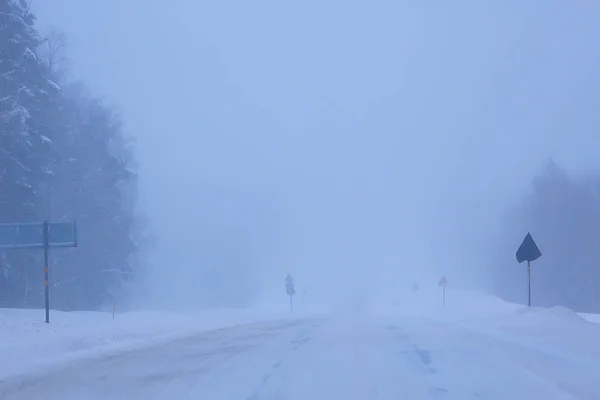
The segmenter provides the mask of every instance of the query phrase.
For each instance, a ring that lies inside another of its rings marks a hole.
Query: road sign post
[[[595,313],[596,313],[596,292],[595,285],[595,281],[592,277],[591,283],[592,295],[592,312]]]
[[[528,306],[531,306],[531,262],[537,260],[542,254],[537,245],[533,239],[530,233],[527,234],[521,245],[519,247],[516,253],[516,256],[518,263],[522,263],[523,261],[527,261],[527,269],[528,291]]]
[[[44,220],[43,225],[43,230],[44,252],[44,262],[45,280],[44,285],[45,283],[45,305],[46,319],[46,323],[49,323],[49,235],[48,222]]]
[[[443,290],[443,306],[445,309],[445,289],[448,284],[448,282],[445,276],[443,276],[440,281],[439,280],[438,286],[441,286]]]
[[[528,306],[531,306],[531,264],[529,260],[528,259],[527,264],[528,286]]]
[[[290,309],[293,314],[294,309],[293,308],[293,296],[295,293],[295,291],[293,279],[289,273],[286,277],[286,292],[288,295],[290,299]]]
[[[77,247],[77,226],[75,221],[58,222],[54,222],[42,221],[44,222],[26,223],[4,223],[0,224],[0,249],[27,249],[42,248],[44,251],[44,274],[45,296],[45,307],[46,323],[49,323],[49,250],[53,247]]]

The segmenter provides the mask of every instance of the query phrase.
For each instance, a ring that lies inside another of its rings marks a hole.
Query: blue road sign
[[[291,296],[295,294],[295,291],[293,279],[289,273],[286,277],[286,290],[287,294]]]
[[[57,222],[45,222],[27,223],[4,223],[0,224],[0,249],[16,249],[39,248],[44,249],[44,270],[46,318],[46,323],[49,323],[49,249],[53,247],[77,247],[77,227],[75,221]]]
[[[521,245],[519,247],[516,253],[516,257],[519,264],[525,261],[531,262],[537,260],[542,254],[532,237],[530,233],[527,234]]]
[[[527,234],[521,245],[519,247],[516,253],[516,258],[519,264],[527,260],[527,268],[528,290],[528,306],[531,306],[531,262],[537,260],[542,254],[540,250],[535,242],[532,237],[530,233]]]
[[[33,223],[6,223],[0,224],[0,248],[42,248],[45,246],[44,231],[44,222],[37,222]],[[48,222],[48,247],[77,247],[77,227],[75,221],[68,221],[64,222]]]

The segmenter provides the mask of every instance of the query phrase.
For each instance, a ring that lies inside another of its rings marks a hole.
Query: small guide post
[[[449,284],[448,281],[444,275],[439,282],[437,286],[441,286],[443,290],[443,306],[445,309],[445,289],[448,284]]]

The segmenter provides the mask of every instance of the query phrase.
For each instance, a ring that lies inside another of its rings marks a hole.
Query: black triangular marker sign
[[[539,258],[542,254],[532,237],[529,232],[518,249],[516,253],[517,262],[521,263],[524,261],[533,261]]]

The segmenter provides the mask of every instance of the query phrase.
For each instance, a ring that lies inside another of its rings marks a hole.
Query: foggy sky
[[[454,285],[485,279],[485,249],[481,243],[496,229],[501,210],[524,193],[530,180],[549,156],[569,169],[597,168],[600,145],[600,24],[600,3],[585,0],[507,1],[305,1],[301,2],[263,1],[47,0],[34,1],[41,26],[57,26],[68,35],[72,73],[119,108],[129,133],[137,137],[141,179],[140,207],[150,216],[160,244],[150,258],[157,295],[187,302],[186,289],[193,290],[197,273],[199,243],[208,230],[233,225],[253,252],[256,286],[283,289],[283,276],[291,271],[304,285],[331,282],[340,276],[344,288],[409,285],[420,276],[433,286],[444,272]]]

